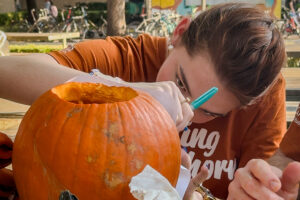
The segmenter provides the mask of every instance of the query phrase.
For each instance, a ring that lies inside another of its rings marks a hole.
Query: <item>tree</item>
[[[126,29],[125,10],[125,1],[123,0],[108,0],[107,3],[107,35],[113,36],[120,35],[125,35]]]
[[[152,15],[151,10],[152,9],[151,6],[151,2],[153,1],[149,0],[145,0],[145,4],[146,10],[147,18],[151,18]]]
[[[28,13],[28,19],[30,23],[34,23],[34,20],[31,14],[31,10],[33,9],[37,10],[37,5],[36,0],[26,0],[27,7]]]

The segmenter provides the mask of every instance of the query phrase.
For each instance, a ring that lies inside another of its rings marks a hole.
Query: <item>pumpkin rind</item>
[[[24,117],[19,128],[14,144],[13,157],[13,163],[14,177],[21,200],[50,199],[58,200],[60,192],[68,190],[82,200],[103,199],[111,200],[118,199],[134,199],[130,193],[128,185],[132,176],[137,175],[148,164],[167,178],[173,186],[176,184],[180,167],[180,140],[174,123],[168,113],[157,101],[147,94],[123,87],[109,87],[101,84],[85,83],[68,83],[56,87],[42,95],[30,108]],[[104,96],[96,96],[94,91],[104,91]]]

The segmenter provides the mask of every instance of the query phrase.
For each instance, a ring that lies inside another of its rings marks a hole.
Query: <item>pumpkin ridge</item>
[[[46,106],[39,106],[43,104],[33,104],[28,111],[24,117],[24,121],[28,119],[33,120],[37,119],[40,120],[40,116],[39,113],[35,112],[34,112],[31,110],[37,109],[45,112],[40,112],[44,114],[47,113],[48,113],[49,110],[53,109],[54,105],[53,107],[49,106],[45,107]],[[35,142],[39,134],[39,133],[42,129],[42,127],[38,127],[38,129],[35,127],[30,126],[32,125],[31,123],[29,124],[21,123],[20,128],[17,132],[30,129],[31,130],[32,140],[29,142]],[[40,153],[38,151],[34,151],[34,148],[38,148],[34,144],[31,148],[30,144],[27,144],[27,142],[21,142],[21,143],[29,145],[29,147],[27,148],[31,149],[32,148],[33,153],[36,152],[36,155],[40,157]],[[19,135],[23,138],[16,138],[15,142],[19,143],[17,142],[20,140],[24,140],[25,133]],[[25,173],[23,178],[27,180],[31,175],[31,173]],[[42,101],[47,102],[47,99],[42,96],[41,99]],[[25,184],[21,184],[21,187],[25,186]],[[28,166],[27,164],[28,168],[30,168],[33,166]],[[24,167],[26,166],[21,166]]]
[[[78,160],[80,156],[79,153],[80,155],[81,146],[82,142],[81,138],[84,133],[86,122],[88,121],[89,117],[88,118],[90,107],[91,109],[91,104],[85,104],[85,111],[80,113],[82,115],[84,115],[83,119],[85,120],[82,122],[80,131],[78,133],[79,137],[78,139],[79,141],[77,147],[77,151],[76,155],[75,166],[78,166]],[[78,172],[78,167],[75,167],[74,172],[74,176],[72,178],[71,185],[70,189],[75,187],[74,184],[77,183],[76,178],[77,180]]]
[[[51,155],[50,156],[50,161],[47,161],[47,165],[44,161],[43,157],[40,158],[40,161],[44,164],[42,165],[47,167],[47,174],[49,174],[49,179],[54,180],[51,182],[55,182],[56,184],[60,184],[62,188],[66,188],[66,183],[67,185],[70,181],[72,183],[73,181],[69,179],[61,180],[61,177],[57,176],[57,171],[55,171],[53,170],[57,168],[53,168],[53,166],[48,166],[49,163],[55,163],[56,157],[59,152],[56,151],[59,151],[61,149],[59,145],[60,141],[60,137],[61,139],[67,132],[65,131],[67,122],[69,121],[72,116],[72,115],[68,117],[62,122],[60,127],[57,132],[64,133],[64,134],[57,135],[59,134],[55,134],[53,135],[57,137],[54,139],[55,143],[54,145],[49,147],[50,151],[51,149],[53,150]],[[54,116],[64,108],[65,108],[64,103],[63,101],[59,101],[59,105],[57,105],[55,110],[52,112],[54,115]],[[71,169],[72,171],[75,169]],[[60,100],[62,99],[57,98]]]
[[[124,137],[124,151],[126,152],[126,149],[127,145],[128,145],[126,141],[127,141],[126,135],[124,133],[128,132],[126,131],[125,130],[126,125],[125,122],[125,116],[122,115],[122,108],[123,110],[125,106],[127,109],[127,104],[123,103],[118,107],[117,106],[117,111],[119,118],[118,116],[119,123],[121,123],[122,130],[121,132]],[[128,162],[124,162],[123,167],[124,168],[120,171],[126,172],[123,174],[128,174],[128,165],[124,164]],[[125,196],[126,194],[126,187],[122,187],[121,194],[121,196]],[[126,153],[123,155],[124,156],[126,161],[128,160],[128,154]],[[124,175],[125,181],[128,181],[128,177]],[[129,117],[128,115],[126,121],[127,121]],[[136,96],[135,98],[139,97],[140,96]]]
[[[50,153],[50,163],[54,163],[55,161],[56,152],[57,148],[56,148],[58,145],[59,137],[60,139],[61,135],[54,134],[54,136],[56,136],[54,140],[55,142],[51,148],[50,146],[50,150],[51,150],[53,151],[48,153]],[[63,130],[66,123],[67,120],[68,122],[69,118],[66,118],[62,124],[61,122],[61,125],[57,132],[61,132]],[[61,107],[59,106],[63,104],[59,104],[59,105],[57,105],[55,110],[51,113],[55,115],[60,108]]]
[[[164,109],[160,103],[154,99],[153,100],[154,101],[155,101],[160,105],[155,105],[155,108],[152,109],[151,112],[156,112],[157,119],[159,119],[156,122],[157,126],[155,126],[155,128],[157,127],[169,125],[168,120],[172,120],[170,115],[166,112],[162,113],[160,110],[160,109]],[[156,134],[157,144],[159,140],[163,139],[166,145],[169,144],[173,144],[173,140],[174,135],[170,134],[172,135],[169,134],[171,132],[168,132],[168,136],[169,135],[167,142],[165,137],[162,138],[162,135],[160,134]],[[150,101],[153,99],[146,98],[146,96],[142,96],[149,105],[153,105],[153,102]],[[175,179],[173,183],[170,181],[173,186],[178,182]],[[160,163],[163,162],[163,158],[159,157],[160,159]],[[177,136],[179,140],[180,141],[178,132],[176,131],[177,132]],[[155,131],[160,133],[160,131],[159,130]],[[180,147],[180,142],[179,144],[179,149]],[[166,165],[166,163],[162,163],[165,165]],[[179,172],[180,168],[179,170],[178,168],[178,174]],[[170,152],[171,154],[174,152]]]
[[[135,118],[140,118],[143,120],[143,124],[144,124],[146,130],[153,130],[153,127],[149,124],[151,124],[153,120],[150,119],[148,115],[145,115],[145,110],[142,110],[136,106],[136,102],[133,102],[129,105],[133,106],[130,108],[132,109],[131,112],[135,114]],[[144,109],[146,104],[145,97],[144,99],[142,95],[141,99],[143,100],[139,100],[139,104],[143,105],[143,107]],[[149,141],[150,139],[149,137],[147,143],[156,144],[157,144],[158,141],[152,137],[151,138],[151,142]],[[140,164],[144,166],[139,169],[139,172],[141,172],[145,166],[144,165],[146,164],[142,163]],[[143,136],[139,137],[139,141],[137,142],[143,142],[143,138],[140,138],[145,135],[141,135]],[[157,149],[158,148],[155,148],[155,151],[158,155]],[[153,105],[151,104],[150,106],[155,110]],[[146,153],[145,151],[148,151],[143,148],[143,152]],[[150,132],[147,132],[147,136],[149,133]],[[136,160],[139,161],[141,160]],[[151,167],[153,167],[152,165]],[[153,141],[155,142],[152,142]]]
[[[55,163],[58,155],[60,150],[61,150],[60,144],[61,138],[64,138],[67,133],[68,135],[67,131],[64,130],[68,129],[66,127],[72,116],[68,117],[67,117],[63,122],[59,130],[57,131],[61,134],[55,134],[56,136],[55,141],[55,145],[50,148],[51,149],[53,149],[50,163]],[[69,179],[69,177],[68,177],[64,180],[60,180],[57,178],[56,179],[65,186],[66,182],[67,184],[71,182],[72,183],[73,181]],[[56,175],[59,173],[58,172],[53,170],[57,168],[51,168],[51,170],[55,176],[54,177],[60,177]],[[56,107],[58,107],[58,109],[61,105],[63,108],[63,103],[60,103],[60,105]],[[68,170],[74,171],[74,168],[70,169]],[[54,113],[56,113],[55,111]],[[59,178],[61,179],[61,177]]]
[[[125,133],[124,129],[123,116],[121,114],[121,110],[120,106],[121,107],[125,107],[126,106],[125,102],[124,104],[120,104],[122,105],[116,107],[117,111],[119,117],[118,118],[119,123],[121,123],[121,127],[122,129],[121,131],[122,135],[121,137],[125,136],[124,141],[124,150],[126,150],[126,137],[124,133]],[[126,173],[124,174],[128,174],[127,169],[127,167],[124,163],[121,172],[122,171]],[[121,194],[121,196],[124,196],[124,191],[125,191],[124,187],[122,187]],[[126,161],[128,160],[128,157],[126,153],[125,155],[122,156],[124,156]],[[127,177],[124,176],[126,180],[127,182]],[[120,139],[120,134],[119,137]],[[127,162],[123,162],[125,163]]]

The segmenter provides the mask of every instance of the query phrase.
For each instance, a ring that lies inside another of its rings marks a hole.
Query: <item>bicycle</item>
[[[282,9],[282,20],[277,20],[276,22],[276,26],[279,31],[280,31],[284,38],[286,38],[290,36],[291,35],[298,35],[296,36],[300,37],[300,28],[296,23],[293,17],[290,16],[290,12],[289,9],[283,6]]]
[[[102,22],[98,29],[98,31],[99,37],[104,38],[107,36],[107,22],[105,18],[104,18],[102,14],[100,17],[100,19]]]
[[[64,8],[61,12],[63,22],[58,25],[59,28],[61,32],[77,32],[78,30],[78,28],[76,22],[74,21],[73,14],[74,16],[73,11],[76,7],[74,7],[70,5],[66,5],[63,7],[66,7],[68,12],[66,18],[63,16],[65,16],[65,12]]]
[[[67,6],[68,12],[66,19],[64,17],[64,11],[62,11],[62,17],[63,21],[64,21],[62,25],[59,25],[61,31],[64,32],[77,32],[77,30],[80,34],[82,39],[99,37],[99,27],[92,22],[92,21],[88,19],[88,15],[86,11],[89,7],[84,3],[78,3],[74,6],[69,5],[65,5],[66,8]],[[75,15],[76,12],[80,12],[80,15]]]
[[[172,11],[169,15],[163,13],[157,12],[155,12],[151,18],[147,19],[144,18],[143,20],[138,26],[135,31],[138,33],[146,33],[150,34],[154,36],[167,37],[171,35],[176,27],[181,17],[181,16],[173,12]]]
[[[38,33],[52,32],[56,30],[55,28],[57,24],[56,21],[56,19],[51,15],[49,13],[48,9],[40,9],[38,15],[38,19],[36,19],[35,14],[35,9],[32,9],[31,12],[32,18],[33,16],[34,23],[28,30],[27,32],[40,32]]]

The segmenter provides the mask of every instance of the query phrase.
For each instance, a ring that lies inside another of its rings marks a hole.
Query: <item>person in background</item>
[[[286,0],[285,4],[286,8],[287,8],[289,9],[289,13],[291,17],[295,22],[298,27],[300,26],[299,20],[298,19],[298,15],[296,10],[297,4],[297,0]]]
[[[44,7],[46,9],[50,11],[51,4],[50,0],[45,0]]]
[[[56,6],[54,5],[53,0],[50,0],[50,5],[51,3],[50,8],[50,12],[49,12],[55,19],[58,15],[58,10]]]
[[[44,8],[47,9],[49,14],[55,18],[58,16],[58,10],[56,6],[54,5],[53,0],[45,0],[45,4]]]
[[[276,28],[273,19],[262,11],[251,4],[235,3],[228,3],[215,6],[201,13],[195,19],[183,18],[176,28],[171,38],[155,37],[145,34],[140,34],[137,38],[125,37],[108,37],[104,40],[91,40],[80,42],[63,50],[37,55],[0,57],[0,85],[6,87],[0,87],[0,97],[23,103],[30,104],[43,93],[53,87],[79,75],[87,73],[96,67],[103,75],[103,79],[109,77],[113,81],[119,77],[127,84],[144,91],[155,97],[164,106],[171,116],[180,132],[181,144],[186,150],[191,160],[191,171],[193,178],[189,185],[184,199],[198,198],[195,188],[203,179],[198,177],[200,170],[207,166],[207,179],[203,185],[211,190],[214,195],[220,198],[226,198],[228,194],[228,185],[232,181],[235,170],[245,166],[249,160],[254,158],[267,159],[277,150],[283,135],[286,131],[285,108],[285,83],[280,71],[285,64],[286,56],[283,38]],[[212,87],[218,87],[218,92],[197,110],[192,111],[189,105],[188,98],[192,101]],[[190,119],[191,124],[182,132]],[[164,95],[171,98],[160,98]]]

